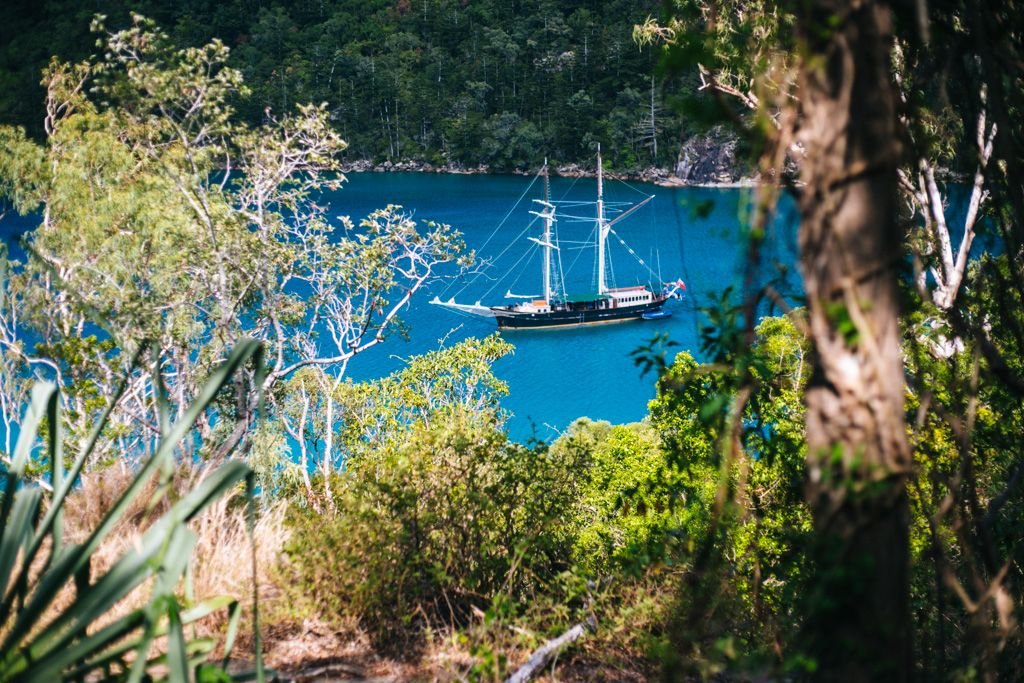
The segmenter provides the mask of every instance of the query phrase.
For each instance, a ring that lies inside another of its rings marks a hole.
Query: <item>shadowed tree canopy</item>
[[[1008,408],[1004,395],[1021,396],[1020,334],[993,321],[1019,321],[1022,308],[1020,130],[1020,74],[1021,39],[1013,19],[1014,5],[988,8],[964,2],[852,3],[666,2],[666,17],[637,26],[638,38],[662,44],[668,68],[694,70],[701,84],[685,99],[713,104],[753,142],[762,176],[747,238],[746,318],[736,335],[752,343],[754,314],[765,298],[778,302],[780,294],[756,275],[778,192],[793,193],[801,209],[800,262],[814,370],[806,390],[807,500],[815,517],[814,576],[804,597],[801,639],[812,658],[804,663],[826,679],[895,680],[945,674],[945,661],[990,681],[1013,668],[1016,658],[1004,648],[1016,637],[1020,574],[1012,569],[1019,546],[1006,535],[1016,516],[1005,511],[1009,500],[1020,502],[1021,449],[987,431],[979,415]],[[951,619],[970,638],[954,644],[947,626]],[[977,235],[996,237],[985,250],[977,250]],[[749,354],[740,353],[736,362],[741,377]],[[735,401],[749,400],[741,382]],[[1015,407],[1002,418],[1016,423]]]
[[[163,3],[155,0],[109,0],[85,4],[60,0],[6,4],[0,41],[0,121],[25,126],[34,138],[43,135],[39,73],[53,54],[63,61],[80,61],[96,51],[95,39],[87,29],[94,13],[103,13],[113,29],[129,24],[131,11],[149,16],[165,28],[178,46],[200,46],[217,37],[232,49],[228,64],[243,74],[253,96],[236,104],[238,114],[254,125],[263,121],[267,111],[279,116],[303,102],[326,102],[330,124],[349,144],[344,159],[377,161],[407,159],[472,167],[482,163],[499,170],[539,166],[545,156],[567,162],[590,160],[595,142],[602,142],[606,159],[619,169],[673,164],[677,150],[675,143],[688,125],[684,118],[650,105],[646,97],[621,99],[627,89],[647,95],[657,62],[652,49],[637,49],[630,36],[632,26],[658,10],[658,0],[632,0],[567,2],[474,0],[333,0],[300,2],[236,0]],[[657,105],[663,97],[659,85],[654,94]]]

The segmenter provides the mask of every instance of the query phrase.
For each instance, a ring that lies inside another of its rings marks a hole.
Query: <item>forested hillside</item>
[[[42,132],[40,73],[52,54],[77,61],[95,50],[96,36],[88,31],[92,15],[102,12],[111,28],[128,25],[130,10],[154,18],[179,45],[199,45],[218,37],[231,49],[230,64],[242,71],[252,94],[238,109],[251,123],[288,111],[301,102],[328,102],[331,123],[348,143],[347,160],[407,160],[468,166],[485,164],[496,170],[538,166],[545,154],[558,162],[591,161],[594,144],[600,142],[612,167],[625,169],[674,163],[683,120],[663,107],[662,82],[655,78],[657,50],[639,47],[632,39],[633,26],[661,9],[657,0],[502,1],[424,0],[246,0],[163,2],[156,0],[100,0],[89,2],[17,0],[8,5],[0,32],[0,120],[26,126],[35,136]]]

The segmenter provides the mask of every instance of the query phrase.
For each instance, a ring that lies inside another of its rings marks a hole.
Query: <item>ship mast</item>
[[[545,157],[544,168],[544,193],[545,211],[543,216],[545,227],[543,238],[545,245],[544,249],[543,278],[543,288],[545,299],[550,305],[551,299],[551,256],[552,238],[551,231],[553,215],[552,214],[552,206],[550,203],[549,180],[547,160]]]
[[[606,276],[606,239],[610,229],[604,214],[603,187],[603,173],[600,149],[600,143],[598,143],[597,154],[597,248],[597,294],[601,296],[607,293]]]
[[[544,230],[541,241],[535,238],[528,238],[538,244],[544,249],[542,274],[543,278],[543,297],[549,304],[552,300],[551,277],[551,251],[558,248],[552,242],[552,225],[554,221],[554,205],[550,202],[549,179],[547,159],[545,159],[543,170],[544,184],[544,201],[534,200],[544,208],[541,212],[531,211],[530,213],[544,219]]]

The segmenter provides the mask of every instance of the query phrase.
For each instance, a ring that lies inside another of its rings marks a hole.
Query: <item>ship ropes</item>
[[[495,319],[502,329],[565,327],[668,317],[667,302],[682,295],[686,285],[680,280],[665,282],[658,271],[660,260],[654,248],[647,261],[628,244],[619,229],[654,201],[654,195],[645,195],[637,202],[608,201],[605,196],[601,158],[598,150],[596,169],[596,200],[552,199],[547,162],[477,252],[483,254],[498,234],[507,233],[505,226],[512,217],[532,215],[518,236],[473,277],[466,280],[458,291],[449,293],[454,284],[430,302],[458,313]],[[623,269],[625,277],[636,278],[633,284],[617,287],[611,244],[631,258],[630,269]],[[481,277],[491,286],[473,303],[460,303],[457,299],[472,287],[479,288]],[[500,275],[493,275],[494,264],[507,261],[516,258]],[[589,263],[591,267],[589,280],[572,275]],[[539,256],[540,270],[529,266]],[[502,297],[502,302],[483,303]],[[530,208],[522,207],[529,197]],[[572,186],[563,195],[571,195]]]

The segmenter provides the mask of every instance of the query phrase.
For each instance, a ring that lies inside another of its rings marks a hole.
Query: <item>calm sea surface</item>
[[[656,281],[649,268],[666,280],[684,279],[688,298],[670,305],[673,317],[661,321],[624,323],[563,330],[503,332],[504,337],[516,347],[514,355],[499,362],[494,370],[511,388],[503,406],[512,414],[509,424],[511,436],[519,441],[532,436],[549,440],[580,416],[620,423],[641,419],[654,392],[654,376],[642,376],[629,354],[662,332],[698,357],[700,308],[727,287],[740,285],[743,244],[740,226],[749,192],[736,189],[698,188],[664,188],[638,183],[606,182],[605,195],[613,211],[653,193],[654,201],[614,227],[616,232],[646,265],[640,265],[614,235],[608,239],[616,286]],[[537,295],[541,289],[541,260],[537,249],[524,236],[539,234],[539,223],[529,229],[531,200],[542,196],[541,183],[529,177],[368,173],[351,175],[339,191],[327,195],[332,214],[350,216],[354,221],[387,204],[399,204],[419,220],[447,223],[462,232],[467,245],[492,264],[481,277],[442,279],[421,294],[404,314],[409,340],[394,337],[350,363],[350,376],[357,380],[382,376],[403,366],[405,358],[472,336],[484,336],[495,330],[494,320],[469,317],[427,303],[434,295],[464,303],[502,304],[505,291]],[[592,241],[593,224],[569,221],[568,214],[593,217],[593,206],[560,207],[559,233],[563,268],[569,292],[593,290],[594,248],[580,243]],[[765,260],[793,266],[796,252],[796,214],[789,202],[782,203]],[[596,191],[596,181],[552,178],[552,199],[593,201]],[[0,239],[32,227],[34,220],[8,215],[0,224]],[[527,198],[511,216],[508,212],[525,192]],[[767,267],[759,279],[772,278],[774,271]]]
[[[634,203],[653,193],[655,200],[613,228],[639,258],[665,281],[682,278],[687,286],[687,300],[669,305],[674,317],[659,321],[638,321],[560,330],[504,331],[502,336],[515,346],[515,354],[497,363],[495,372],[511,389],[503,404],[512,414],[509,426],[512,438],[553,438],[580,415],[620,423],[641,420],[654,393],[654,376],[642,376],[629,353],[663,332],[698,357],[700,308],[729,285],[740,285],[742,241],[739,224],[749,193],[733,188],[665,188],[639,183],[605,182],[605,196],[614,210],[617,202]],[[527,198],[496,233],[495,229],[533,181],[527,176],[353,174],[341,190],[329,196],[334,213],[357,218],[386,203],[400,204],[418,219],[449,223],[462,232],[469,248],[477,249],[482,258],[494,261],[484,277],[440,281],[413,303],[405,316],[410,332],[409,341],[391,340],[350,364],[353,379],[376,377],[401,367],[404,358],[466,337],[487,335],[495,330],[495,321],[462,315],[427,303],[436,294],[445,300],[453,296],[460,303],[502,304],[505,291],[533,295],[541,291],[541,255],[522,234],[532,220],[530,199],[543,196],[540,180],[527,192]],[[594,248],[574,243],[592,240],[593,223],[572,222],[565,216],[557,224],[562,247],[562,262],[569,291],[593,291]],[[783,202],[767,258],[790,266],[795,262],[797,218],[791,204]],[[608,243],[618,287],[656,279],[612,234]],[[552,178],[551,198],[592,202],[596,194],[596,180]],[[593,216],[593,206],[559,207],[559,215]],[[537,222],[525,234],[537,236],[541,227]],[[771,268],[761,278],[772,277]]]

